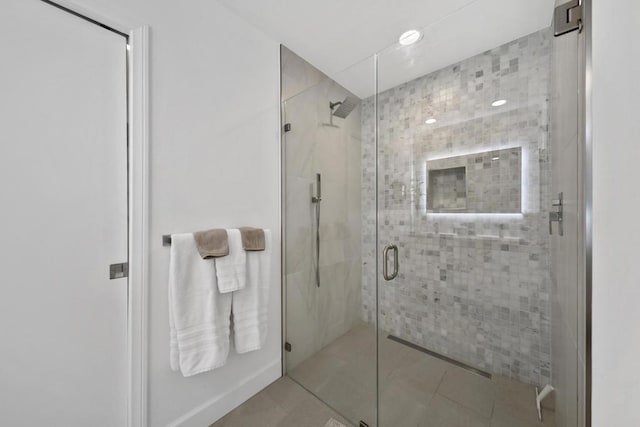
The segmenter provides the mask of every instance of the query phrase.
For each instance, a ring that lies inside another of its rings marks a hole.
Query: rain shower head
[[[360,100],[351,96],[347,96],[344,101],[339,102],[335,102],[330,103],[330,108],[332,111],[332,115],[341,118],[345,118],[357,107],[360,102]]]

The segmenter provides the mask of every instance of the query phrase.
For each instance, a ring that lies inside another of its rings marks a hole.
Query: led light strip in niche
[[[468,218],[490,218],[495,217],[521,219],[524,213],[532,212],[528,199],[529,191],[529,152],[521,145],[502,145],[498,146],[485,147],[481,150],[473,151],[465,151],[450,153],[443,155],[437,155],[427,158],[422,167],[423,168],[422,175],[425,183],[428,182],[427,162],[455,157],[459,157],[479,154],[491,151],[496,151],[516,148],[520,148],[522,153],[521,164],[521,213],[469,213],[465,212],[457,213],[445,213],[431,212],[427,213],[428,216],[449,217],[459,217],[462,215]]]

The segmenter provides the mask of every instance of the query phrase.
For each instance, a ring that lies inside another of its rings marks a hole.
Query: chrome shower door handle
[[[385,280],[389,281],[394,279],[397,277],[399,269],[398,248],[396,245],[386,245],[383,250],[383,276]],[[388,256],[389,250],[393,250],[394,254],[394,269],[393,273],[389,276],[388,269]]]
[[[392,249],[394,250],[394,271],[391,277],[392,280],[396,278],[398,274],[399,270],[399,253],[398,248],[396,245],[392,245]]]

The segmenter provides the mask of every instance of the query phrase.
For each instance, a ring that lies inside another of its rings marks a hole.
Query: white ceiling
[[[392,87],[549,26],[552,19],[554,0],[218,0],[224,5],[273,38],[286,46],[360,97],[370,96],[374,91],[372,54],[379,52],[378,85],[380,91]],[[411,28],[424,29],[424,38],[414,46],[400,47],[397,43],[398,35]]]

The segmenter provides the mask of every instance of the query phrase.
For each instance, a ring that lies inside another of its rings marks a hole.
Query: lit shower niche
[[[429,173],[427,203],[427,208],[429,212],[465,212],[467,208],[466,189],[466,166],[438,169],[429,169]]]
[[[452,157],[430,160],[426,162],[427,181],[427,213],[521,213],[522,201],[522,152],[521,147],[515,147]]]

